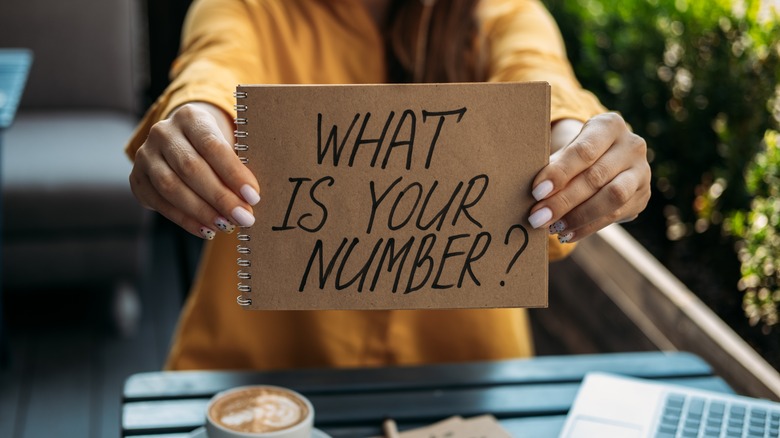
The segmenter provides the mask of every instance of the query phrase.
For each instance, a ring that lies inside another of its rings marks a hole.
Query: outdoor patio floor
[[[55,308],[36,305],[42,295],[7,291],[5,308],[10,338],[10,363],[0,369],[0,437],[15,438],[117,438],[120,434],[120,397],[124,380],[133,373],[158,370],[162,367],[181,304],[180,277],[171,263],[155,265],[152,261],[173,260],[174,242],[169,235],[162,234],[153,240],[148,274],[140,286],[141,318],[134,333],[124,337],[114,328],[110,316],[110,300],[100,295],[110,291],[52,291],[48,292],[69,294],[71,305]]]

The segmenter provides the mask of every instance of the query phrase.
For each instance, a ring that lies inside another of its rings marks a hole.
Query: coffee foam
[[[251,388],[227,394],[214,402],[209,411],[209,416],[220,425],[228,429],[240,432],[259,433],[272,432],[290,428],[303,421],[309,414],[307,405],[294,394],[271,388]]]

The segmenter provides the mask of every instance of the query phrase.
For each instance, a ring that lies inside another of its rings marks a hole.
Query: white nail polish
[[[532,196],[538,201],[544,199],[552,192],[553,188],[553,183],[548,180],[544,180],[535,187],[532,191]]]
[[[564,220],[560,220],[550,225],[549,229],[549,233],[552,234],[558,234],[565,230],[566,226]]]
[[[209,240],[213,240],[215,236],[215,232],[209,228],[207,227],[200,227],[200,232],[203,238]]]
[[[245,201],[251,205],[256,205],[261,199],[259,195],[255,189],[249,185],[243,185],[240,190],[240,192]]]
[[[232,210],[232,216],[235,221],[239,225],[244,227],[248,227],[254,224],[255,220],[254,216],[248,211],[241,207],[237,207]]]
[[[551,220],[552,216],[552,212],[549,208],[545,207],[538,210],[529,216],[528,220],[533,228],[538,228],[542,226],[546,223]]]
[[[558,238],[559,242],[562,244],[570,242],[573,238],[574,236],[574,232],[570,232],[568,233],[560,235],[559,233]]]
[[[226,219],[222,217],[218,217],[215,221],[215,225],[222,231],[229,234],[233,233],[236,227]]]

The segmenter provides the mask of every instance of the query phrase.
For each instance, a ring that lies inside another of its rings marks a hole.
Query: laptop
[[[670,384],[604,373],[587,373],[561,432],[560,438],[672,438],[687,437],[710,438],[777,438],[780,434],[780,404],[763,400]]]

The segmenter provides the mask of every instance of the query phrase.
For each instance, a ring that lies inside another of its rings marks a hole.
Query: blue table
[[[32,52],[25,49],[0,49],[0,170],[2,163],[2,149],[3,131],[11,125],[15,116],[29,72],[32,61]],[[2,290],[0,287],[0,363],[5,363],[7,354],[3,314],[3,299]],[[0,237],[2,236],[2,205],[0,201]],[[0,195],[2,192],[2,176],[0,172]],[[2,240],[0,239],[0,248],[2,248]],[[0,280],[3,274],[0,270]],[[0,259],[0,267],[2,266]]]
[[[384,418],[395,418],[401,430],[428,424],[455,415],[467,417],[488,413],[497,417],[504,428],[517,437],[557,437],[583,377],[589,371],[612,372],[724,392],[733,392],[721,378],[714,375],[710,366],[698,357],[687,353],[649,352],[575,356],[552,356],[521,360],[400,367],[349,369],[325,369],[260,372],[245,371],[233,372],[218,371],[158,372],[137,374],[128,378],[124,387],[122,413],[122,437],[185,438],[189,431],[203,424],[206,403],[214,393],[233,387],[250,384],[272,384],[292,388],[306,395],[315,406],[315,426],[335,437],[364,437],[381,435],[381,423]]]

